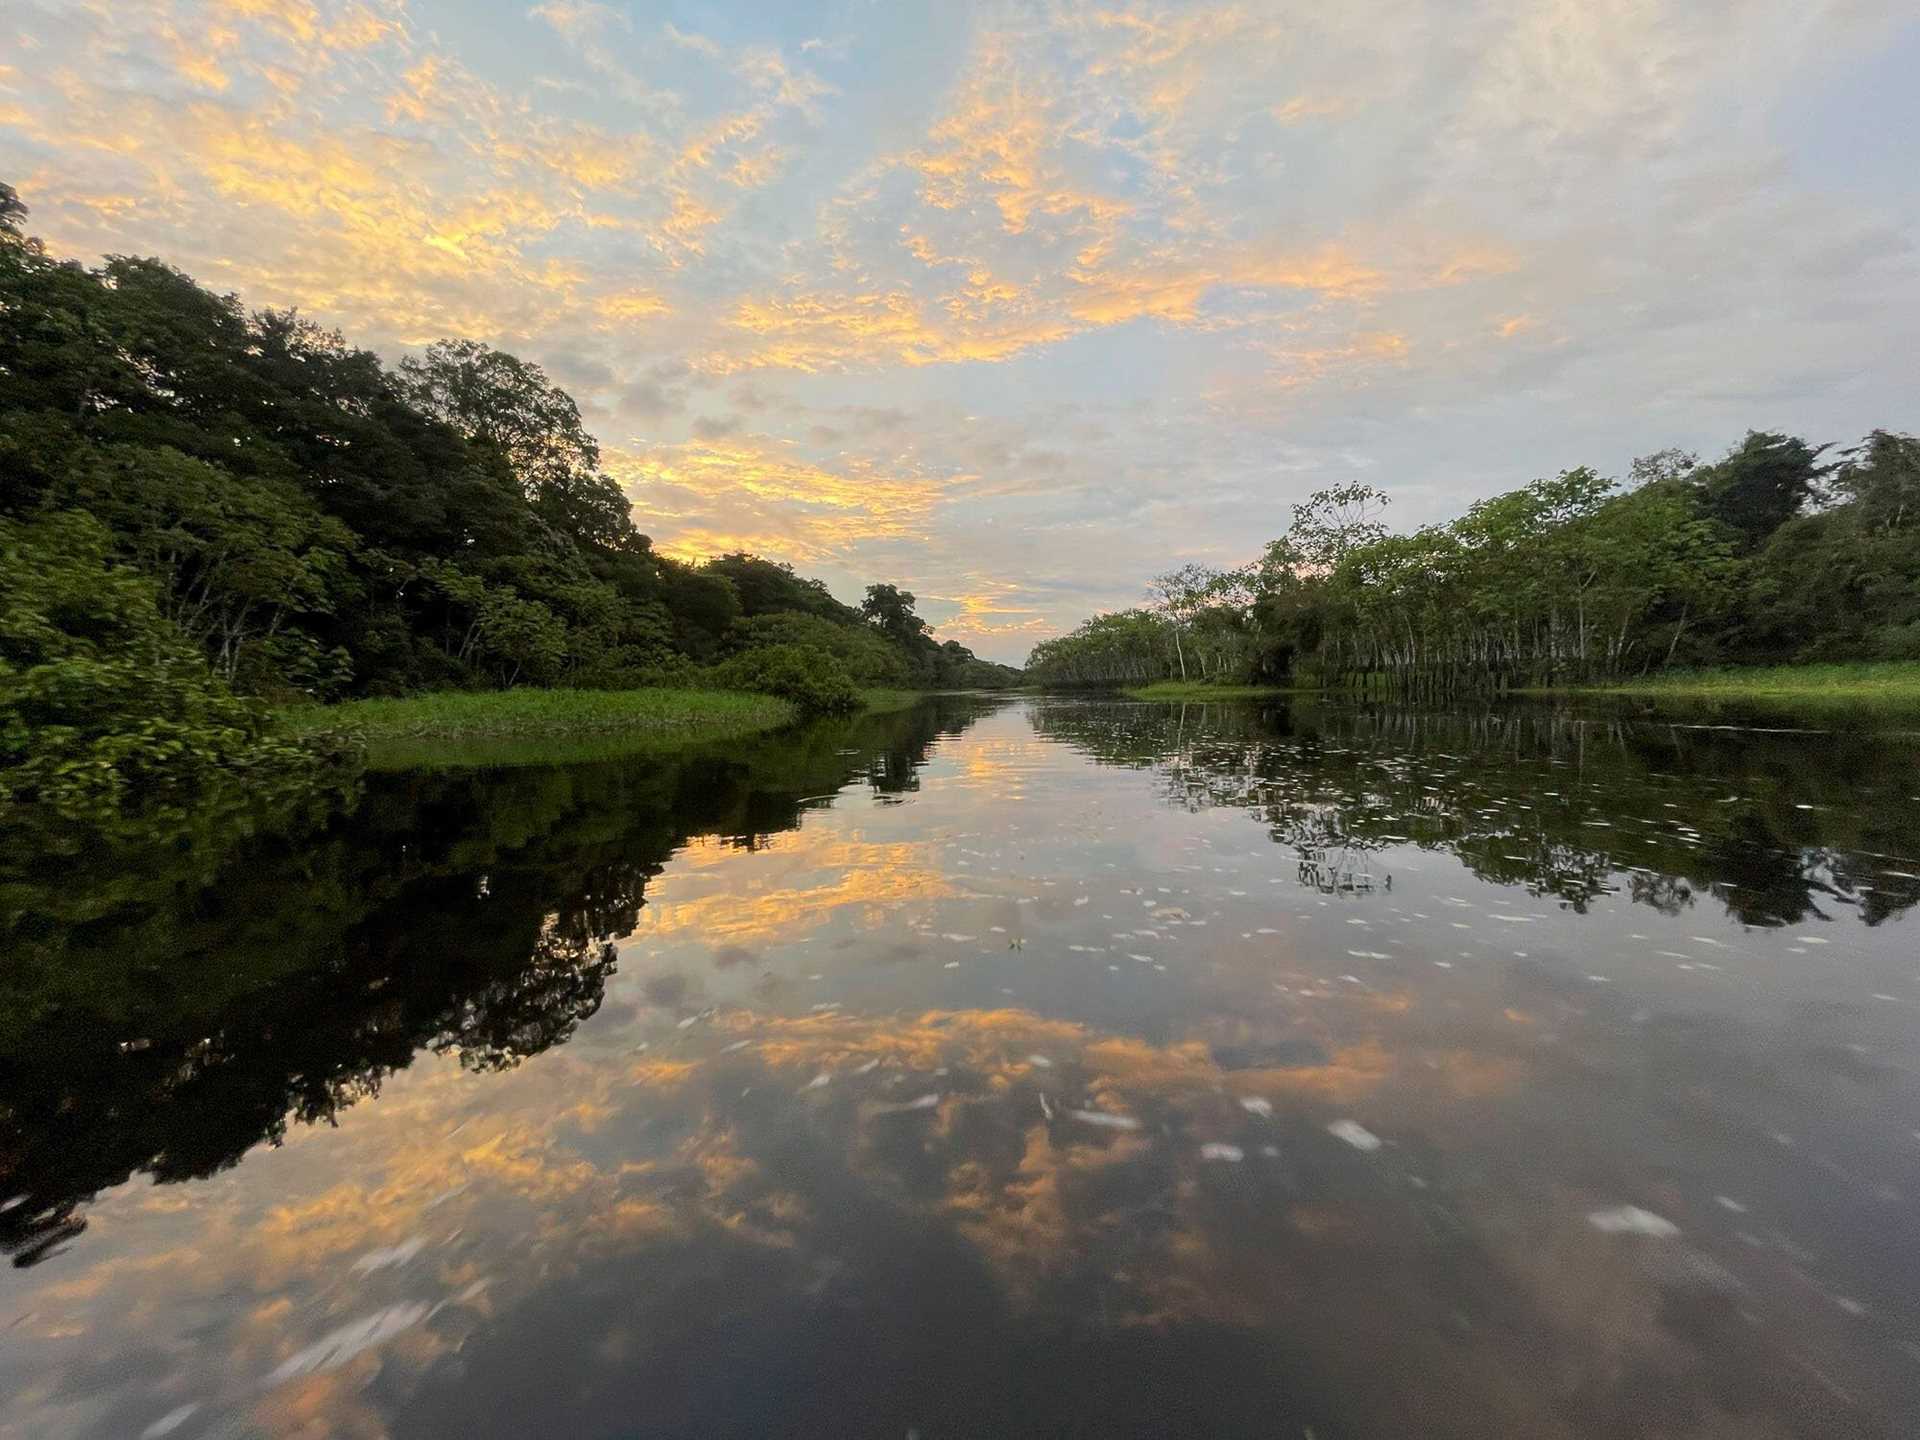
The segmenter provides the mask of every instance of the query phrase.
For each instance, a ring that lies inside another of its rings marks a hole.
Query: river
[[[1048,697],[946,697],[914,708],[666,758],[371,776],[354,802],[302,833],[264,833],[216,857],[179,847],[7,898],[17,923],[0,1042],[0,1433],[25,1437],[626,1436],[1896,1437],[1920,1425],[1920,736],[1897,727],[1663,717],[1538,705],[1451,712],[1288,702],[1169,705]]]

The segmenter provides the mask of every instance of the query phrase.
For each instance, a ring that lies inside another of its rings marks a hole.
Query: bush
[[[873,688],[908,688],[915,680],[904,654],[871,626],[859,622],[843,623],[810,614],[783,612],[757,615],[736,622],[729,635],[729,652],[740,653],[777,646],[798,646],[827,653],[839,661],[857,686]]]
[[[816,648],[797,645],[776,645],[749,650],[714,667],[709,673],[711,683],[721,688],[773,695],[786,700],[806,714],[846,713],[859,708],[859,694],[846,669],[834,656]]]
[[[25,524],[0,519],[0,804],[35,805],[62,816],[92,819],[127,816],[162,806],[193,807],[217,789],[251,790],[308,765],[307,751],[269,735],[262,711],[236,698],[210,671],[202,654],[159,610],[152,581],[110,561],[111,537],[105,526],[86,514],[68,511]]]

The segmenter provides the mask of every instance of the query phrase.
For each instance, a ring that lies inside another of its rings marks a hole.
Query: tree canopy
[[[1673,449],[1641,458],[1623,483],[1578,466],[1477,503],[1452,522],[1394,534],[1382,521],[1387,495],[1362,483],[1321,489],[1294,507],[1288,532],[1238,569],[1189,564],[1151,579],[1145,608],[1098,616],[1032,651],[1027,675],[1046,684],[1140,683],[1169,678],[1261,682],[1308,676],[1321,683],[1426,693],[1602,681],[1677,665],[1920,658],[1920,439],[1878,429],[1831,464],[1821,462],[1827,447],[1773,432],[1752,432],[1715,463]]]
[[[214,702],[222,695],[283,701],[519,685],[710,684],[792,670],[796,647],[814,672],[914,687],[1008,684],[1018,673],[933,641],[907,592],[881,584],[885,614],[853,608],[783,564],[740,552],[693,565],[659,555],[633,523],[629,498],[606,472],[575,401],[536,364],[470,339],[441,340],[394,366],[294,311],[251,311],[156,259],[112,255],[95,269],[54,258],[22,229],[27,210],[11,186],[0,185],[0,516],[14,581],[5,598],[12,632],[39,638],[4,655],[0,717],[9,763],[21,763],[23,730],[43,724],[49,695],[105,697],[82,670],[109,664],[128,691],[110,710],[181,708],[228,732],[238,716]],[[67,599],[91,589],[124,605],[125,624],[105,630]],[[775,661],[709,669],[761,648],[782,650]],[[201,680],[180,674],[181,656],[197,657]]]

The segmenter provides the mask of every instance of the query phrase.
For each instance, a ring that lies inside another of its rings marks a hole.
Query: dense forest
[[[1006,685],[1019,674],[934,639],[906,590],[880,583],[856,609],[784,565],[742,553],[691,566],[655,553],[601,460],[574,401],[535,365],[469,340],[441,341],[396,366],[291,312],[251,312],[158,260],[113,256],[97,269],[54,258],[24,232],[25,206],[0,184],[0,798],[66,802],[151,791],[189,762],[268,769],[290,757],[261,730],[260,703],[529,685],[610,688],[668,684],[771,690],[830,710],[850,703],[855,687],[955,688]]]
[[[1717,462],[1670,450],[1637,460],[1623,483],[1579,467],[1480,502],[1449,523],[1393,534],[1383,521],[1388,496],[1364,483],[1320,490],[1292,510],[1290,529],[1251,564],[1229,571],[1191,564],[1154,578],[1144,607],[1094,617],[1032,651],[1027,677],[1040,683],[1106,685],[1160,681],[1301,682],[1417,695],[1603,682],[1675,667],[1811,661],[1920,659],[1920,439],[1878,429],[1856,446],[1836,452],[1784,434],[1753,432]]]

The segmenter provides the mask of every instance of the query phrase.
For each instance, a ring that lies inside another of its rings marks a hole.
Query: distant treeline
[[[1364,483],[1322,490],[1293,508],[1291,528],[1253,563],[1231,571],[1191,564],[1153,579],[1146,607],[1093,617],[1070,634],[1038,645],[1028,661],[1028,679],[1053,684],[1131,684],[1167,679],[1280,682],[1294,679],[1415,695],[1601,682],[1674,667],[1818,661],[1920,659],[1920,440],[1878,429],[1857,445],[1839,452],[1782,434],[1753,432],[1717,462],[1670,450],[1637,460],[1624,484],[1579,467],[1476,504],[1454,521],[1395,535],[1380,521],[1388,496]]]
[[[451,688],[719,684],[742,688],[805,682],[807,693],[843,697],[853,686],[958,687],[1005,685],[1018,674],[930,636],[909,592],[877,584],[857,610],[785,566],[742,553],[691,566],[654,553],[568,395],[536,366],[469,340],[442,341],[396,368],[291,312],[251,312],[157,260],[113,256],[97,270],[54,258],[21,230],[25,207],[0,184],[0,800],[53,797],[90,787],[135,785],[193,753],[236,759],[258,732],[234,696],[317,700]]]

